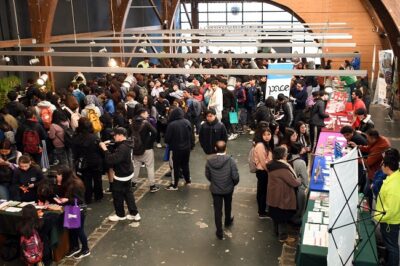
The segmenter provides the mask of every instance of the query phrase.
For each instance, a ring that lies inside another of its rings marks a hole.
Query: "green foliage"
[[[8,77],[0,78],[0,108],[2,108],[5,104],[7,101],[7,93],[13,89],[16,86],[21,84],[21,80],[18,77],[14,76],[10,76]]]

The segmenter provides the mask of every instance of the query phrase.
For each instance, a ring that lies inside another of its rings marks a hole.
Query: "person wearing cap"
[[[107,147],[106,143],[102,142],[99,143],[100,148],[103,150],[106,162],[111,166],[114,172],[114,177],[112,189],[112,194],[115,211],[116,214],[108,217],[110,221],[116,222],[127,219],[129,220],[140,221],[141,218],[136,206],[131,184],[131,180],[134,176],[134,171],[132,159],[132,142],[127,140],[127,130],[124,128],[118,127],[113,129],[113,134],[115,145],[113,152],[110,152]],[[125,216],[124,204],[124,200],[128,207],[129,214]]]

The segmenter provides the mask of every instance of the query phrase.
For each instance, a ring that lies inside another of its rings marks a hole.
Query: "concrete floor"
[[[233,214],[235,218],[234,224],[224,240],[217,240],[215,236],[215,227],[213,219],[212,199],[208,190],[208,182],[204,176],[205,157],[199,143],[191,154],[190,167],[193,184],[191,187],[181,187],[179,191],[167,191],[163,189],[156,193],[148,193],[145,168],[142,169],[139,189],[135,192],[142,221],[138,223],[130,223],[126,221],[115,223],[108,222],[106,218],[113,210],[110,194],[101,203],[91,203],[86,224],[86,232],[90,235],[91,255],[78,262],[71,260],[64,261],[62,265],[149,265],[266,265],[278,265],[278,258],[281,253],[282,246],[271,232],[272,224],[271,220],[259,220],[257,216],[257,205],[255,197],[256,177],[248,171],[247,158],[251,139],[251,135],[242,135],[236,140],[228,143],[228,153],[233,155],[237,162],[241,179],[233,198]],[[397,113],[395,122],[386,121],[386,111],[381,107],[371,106],[371,110],[376,127],[382,135],[389,137],[393,147],[400,148],[400,125]],[[164,149],[155,149],[157,182],[162,186],[169,184],[169,178],[161,177],[168,169],[167,165],[161,161]],[[0,260],[0,265],[20,265],[18,261],[6,264]],[[106,180],[103,185],[107,187]]]

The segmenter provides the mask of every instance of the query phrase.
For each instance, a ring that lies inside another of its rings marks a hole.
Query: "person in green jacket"
[[[399,159],[400,161],[399,151],[395,149],[389,149],[385,154],[382,165],[382,170],[388,177],[384,180],[380,191],[378,195],[376,209],[376,215],[374,219],[380,223],[380,230],[388,252],[388,257],[387,266],[399,266],[399,239],[400,217],[400,180]]]

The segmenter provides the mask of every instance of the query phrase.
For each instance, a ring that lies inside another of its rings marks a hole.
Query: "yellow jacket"
[[[392,224],[400,224],[400,169],[394,172],[384,180],[377,199],[376,211],[376,215],[374,219],[383,223]],[[380,214],[380,212],[386,212],[386,214]]]

